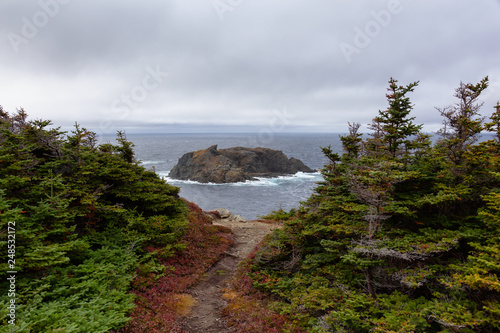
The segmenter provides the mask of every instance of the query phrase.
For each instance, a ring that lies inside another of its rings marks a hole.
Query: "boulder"
[[[234,215],[233,220],[237,222],[244,222],[247,220],[244,218],[240,215]]]
[[[233,216],[232,212],[228,210],[223,208],[221,208],[213,210],[219,214],[221,219],[225,219],[229,218]]]
[[[222,208],[219,208],[208,212],[209,215],[216,216],[216,218],[220,217],[220,219],[236,221],[237,222],[244,222],[247,220],[240,215],[235,215],[230,211],[226,209]]]
[[[255,180],[255,177],[275,177],[285,175],[294,174],[298,172],[315,172],[301,161],[295,158],[289,158],[281,151],[260,147],[254,148],[236,147],[225,149],[217,149],[217,144],[206,149],[184,154],[179,160],[177,164],[171,171],[169,175],[173,179],[197,181],[203,183],[228,183],[243,182],[247,180]]]

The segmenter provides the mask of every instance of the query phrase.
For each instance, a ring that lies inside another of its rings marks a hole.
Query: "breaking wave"
[[[159,176],[163,177],[168,183],[181,186],[183,184],[195,185],[212,186],[262,186],[264,187],[279,186],[285,183],[294,182],[300,182],[305,181],[309,182],[314,181],[320,181],[323,179],[320,172],[309,173],[301,172],[291,175],[282,176],[269,178],[267,177],[256,177],[256,180],[248,180],[244,182],[230,183],[224,183],[220,184],[216,183],[203,183],[195,181],[189,180],[181,180],[175,179],[168,177],[169,172],[158,172]]]
[[[154,164],[152,165],[158,164],[165,163],[165,161],[159,161],[147,160],[145,161],[140,161],[140,164],[143,165],[149,165]]]

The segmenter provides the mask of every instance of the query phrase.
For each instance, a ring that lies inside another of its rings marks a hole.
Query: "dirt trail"
[[[221,297],[224,289],[229,289],[232,278],[239,262],[246,258],[265,236],[273,230],[280,227],[279,225],[253,221],[238,222],[233,220],[222,219],[214,221],[214,224],[226,226],[232,229],[235,240],[235,244],[230,250],[226,256],[207,272],[201,282],[189,291],[196,301],[196,305],[192,309],[191,314],[185,318],[185,324],[183,328],[187,332],[219,333],[232,332],[232,330],[226,326],[223,319],[220,314],[222,309],[228,303]]]

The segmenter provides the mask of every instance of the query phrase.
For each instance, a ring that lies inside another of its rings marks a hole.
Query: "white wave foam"
[[[257,180],[248,180],[244,182],[233,183],[230,185],[235,186],[267,186],[265,187],[274,186],[279,186],[277,179],[278,178],[266,178],[256,177]]]
[[[174,179],[169,177],[169,172],[158,172],[158,175],[165,178],[164,179],[169,183],[182,185],[180,184],[206,185],[204,186],[264,186],[262,187],[278,186],[282,184],[287,182],[298,181],[318,181],[322,180],[322,176],[320,172],[309,173],[299,172],[293,175],[282,176],[270,178],[266,177],[256,177],[256,180],[248,180],[244,182],[230,183],[203,183],[195,181],[189,180],[182,180]]]
[[[145,161],[140,161],[140,164],[145,165],[156,164],[160,164],[166,162],[164,161],[157,161],[147,160]]]
[[[288,180],[307,179],[314,179],[319,178],[321,177],[321,173],[319,172],[310,173],[300,172],[295,173],[297,174],[285,176],[280,176],[276,178],[281,179]]]

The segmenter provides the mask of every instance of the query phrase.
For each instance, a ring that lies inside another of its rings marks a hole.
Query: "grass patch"
[[[174,305],[174,311],[179,315],[185,317],[191,314],[192,310],[192,308],[198,304],[198,303],[194,298],[194,297],[189,294],[175,294],[174,297],[175,304]]]

